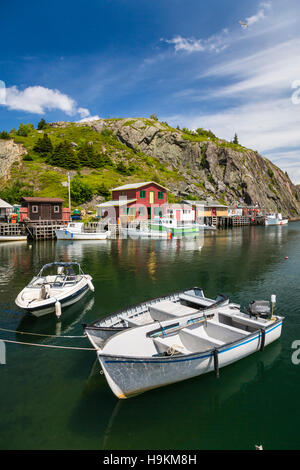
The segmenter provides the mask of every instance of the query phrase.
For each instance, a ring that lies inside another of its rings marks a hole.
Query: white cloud
[[[54,90],[40,86],[35,86],[29,87],[21,91],[15,86],[6,89],[6,101],[5,105],[11,110],[21,110],[39,114],[45,114],[46,109],[47,110],[59,109],[69,115],[72,115],[76,113],[76,103],[73,99],[57,90]]]
[[[77,121],[75,121],[79,123],[82,122],[87,122],[101,119],[100,116],[96,115],[92,116],[88,116]]]
[[[178,35],[171,39],[161,39],[165,42],[174,45],[175,52],[184,51],[188,53],[209,51],[207,52],[214,52],[218,53],[228,47],[226,41],[229,31],[226,27],[221,33],[212,36],[206,39],[185,38],[180,35]]]
[[[30,112],[30,113],[43,115],[47,111],[58,110],[62,111],[68,115],[73,116],[79,114],[82,118],[80,122],[91,120],[99,119],[99,116],[91,116],[90,112],[87,108],[79,107],[74,99],[56,89],[51,89],[40,86],[34,86],[28,87],[23,90],[19,90],[16,86],[5,88],[0,86],[0,89],[5,90],[5,99],[0,100],[0,105],[6,106],[10,110],[17,110]],[[0,96],[0,98],[2,97],[3,92]]]

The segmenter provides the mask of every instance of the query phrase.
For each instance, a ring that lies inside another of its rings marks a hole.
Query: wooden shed
[[[22,210],[19,212],[23,214],[23,219],[26,218],[33,221],[44,220],[59,220],[59,221],[63,220],[63,210],[62,206],[65,199],[57,198],[35,197],[23,197],[20,202],[21,204]]]

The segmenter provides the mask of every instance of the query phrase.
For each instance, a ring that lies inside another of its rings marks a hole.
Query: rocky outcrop
[[[176,182],[172,181],[167,182],[169,188],[176,195],[183,198],[193,196],[200,198],[212,197],[230,204],[243,201],[249,205],[256,204],[268,211],[281,210],[284,215],[295,216],[300,214],[300,196],[298,188],[291,182],[287,174],[258,153],[240,146],[236,146],[219,139],[200,139],[196,136],[186,134],[182,131],[170,128],[167,124],[148,119],[126,119],[101,120],[84,123],[100,133],[105,128],[109,128],[118,138],[121,142],[134,149],[138,149],[148,155],[156,158],[169,169],[176,170],[181,177]]]
[[[8,179],[10,175],[10,171],[13,164],[22,160],[23,155],[27,154],[26,150],[21,144],[17,144],[12,140],[0,140],[0,183],[4,182]]]

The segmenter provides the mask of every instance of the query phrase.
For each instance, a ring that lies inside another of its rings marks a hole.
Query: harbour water
[[[10,344],[6,344],[6,364],[0,364],[0,449],[250,449],[254,449],[255,444],[262,444],[265,449],[298,449],[300,444],[299,427],[300,366],[292,363],[292,343],[300,338],[300,221],[283,227],[248,227],[205,233],[204,237],[175,240],[141,240],[121,239],[95,242],[77,242],[59,241],[0,244],[0,328],[17,330],[18,334],[0,331],[0,338],[43,344],[91,347],[85,338],[58,338],[24,335],[19,332],[82,336],[82,325],[127,306],[174,291],[198,285],[203,288],[207,296],[214,297],[220,292],[230,295],[231,300],[246,307],[252,299],[270,299],[271,294],[277,294],[277,313],[286,317],[281,339],[260,352],[220,370],[220,376],[218,380],[211,374],[148,392],[132,399],[119,401],[112,393],[99,369],[94,351],[68,350]],[[53,261],[79,261],[85,272],[92,275],[95,291],[64,312],[59,323],[53,315],[38,319],[26,317],[14,305],[15,296],[43,265]]]

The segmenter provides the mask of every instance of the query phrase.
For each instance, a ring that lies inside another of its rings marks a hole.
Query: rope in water
[[[20,344],[24,345],[40,347],[45,347],[57,349],[61,349],[78,350],[94,351],[95,353],[95,349],[93,348],[87,348],[73,347],[61,346],[53,345],[41,344],[29,343],[17,341],[9,340],[0,338],[0,342],[1,341],[8,343]]]
[[[14,333],[29,335],[40,336],[56,338],[86,338],[86,335],[76,336],[70,336],[56,335],[42,334],[38,333],[26,332],[16,330],[12,330],[3,328],[0,328],[1,331],[9,332]]]

